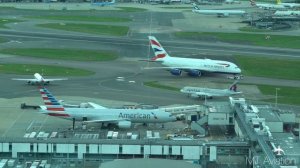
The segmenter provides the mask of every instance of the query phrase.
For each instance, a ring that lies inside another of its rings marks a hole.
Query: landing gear
[[[73,131],[75,127],[75,118],[72,119],[73,123]]]

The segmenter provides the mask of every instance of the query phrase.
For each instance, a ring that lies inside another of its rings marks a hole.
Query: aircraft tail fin
[[[200,9],[196,4],[196,3],[191,4],[193,5],[193,10],[200,10]]]
[[[167,53],[157,39],[153,36],[149,36],[149,38],[150,44],[154,52],[155,55],[156,56],[151,59],[153,61],[161,61],[167,57],[169,57],[168,53]]]
[[[250,0],[251,7],[252,6],[256,6],[256,1],[254,0]]]
[[[281,0],[276,0],[277,4],[281,4],[282,3]]]
[[[44,103],[46,106],[46,110],[51,111],[65,111],[64,107],[63,106],[45,87],[40,87],[40,93],[44,102]]]
[[[231,86],[230,84],[229,90],[235,92],[237,92],[237,85],[238,81],[235,81]]]

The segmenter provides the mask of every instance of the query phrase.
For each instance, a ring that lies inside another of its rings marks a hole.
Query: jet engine
[[[182,72],[180,69],[171,69],[170,72],[172,75],[180,76]]]
[[[201,76],[202,75],[201,71],[197,70],[189,70],[188,74],[191,76],[196,77]]]
[[[117,122],[119,123],[117,124],[119,128],[130,128],[131,126],[131,122],[129,121],[119,121],[121,122]]]

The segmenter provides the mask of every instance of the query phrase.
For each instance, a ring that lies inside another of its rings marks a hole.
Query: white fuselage
[[[266,9],[285,9],[286,7],[280,4],[257,4],[255,5],[259,8]]]
[[[300,16],[300,11],[294,11],[288,10],[290,11],[277,11],[273,14],[276,16]]]
[[[75,121],[93,121],[97,122],[97,121],[101,122],[102,121],[108,123],[116,123],[120,121],[129,121],[133,123],[159,123],[175,121],[177,119],[169,113],[156,109],[152,110],[138,109],[103,109],[81,108],[65,108],[65,111],[58,112],[56,111],[52,111],[42,110],[42,112],[51,116],[54,116],[66,119],[71,120],[75,119]]]
[[[214,97],[230,96],[233,95],[239,94],[242,92],[237,92],[226,89],[213,89],[209,88],[191,87],[187,86],[180,90],[183,93],[191,95],[194,97],[203,97],[201,96]]]
[[[241,10],[204,10],[201,9],[197,10],[193,10],[193,12],[201,14],[213,14],[226,16],[231,15],[242,15],[246,13],[245,11]]]
[[[225,73],[234,74],[239,74],[241,73],[241,69],[236,65],[233,63],[226,61],[217,60],[205,59],[182,58],[180,58],[182,57],[168,57],[163,60],[162,64],[169,67],[177,67],[180,69],[194,69],[202,71],[213,72]]]
[[[300,7],[300,4],[298,3],[281,3],[279,4],[289,8],[295,8]]]

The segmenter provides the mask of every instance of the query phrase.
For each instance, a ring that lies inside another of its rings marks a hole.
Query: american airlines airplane
[[[246,14],[246,12],[242,10],[223,10],[225,9],[221,10],[222,9],[215,10],[201,9],[195,4],[193,4],[193,10],[191,10],[195,13],[203,14],[212,15],[217,15],[217,17],[226,17],[230,15],[242,15]]]
[[[39,73],[35,73],[34,76],[34,78],[32,79],[15,78],[12,78],[12,80],[28,81],[26,82],[29,84],[48,84],[53,81],[67,80],[67,78],[63,78],[51,79],[46,79],[42,77]]]
[[[150,43],[155,55],[156,56],[151,59],[151,62],[160,62],[161,64],[167,66],[165,67],[154,67],[144,68],[147,69],[169,69],[171,74],[177,76],[181,75],[182,71],[187,71],[188,75],[193,76],[195,77],[200,76],[205,72],[225,73],[230,74],[238,75],[241,73],[241,69],[236,65],[233,63],[226,61],[217,60],[205,59],[185,58],[177,57],[173,57],[169,56],[162,46],[154,36],[149,36]]]
[[[240,94],[243,92],[238,92],[237,89],[237,81],[236,81],[227,89],[215,89],[207,88],[195,87],[191,87],[187,86],[181,89],[180,91],[183,93],[188,94],[188,96],[195,98],[204,98],[221,97],[228,97],[234,95]]]
[[[73,129],[76,121],[80,121],[86,123],[97,123],[116,124],[120,128],[130,128],[133,123],[162,123],[176,121],[176,117],[170,113],[163,111],[159,109],[111,109],[98,105],[94,105],[93,108],[67,108],[62,105],[45,87],[39,89],[42,96],[45,106],[41,106],[41,113],[51,116],[59,117],[65,119],[73,121]]]

